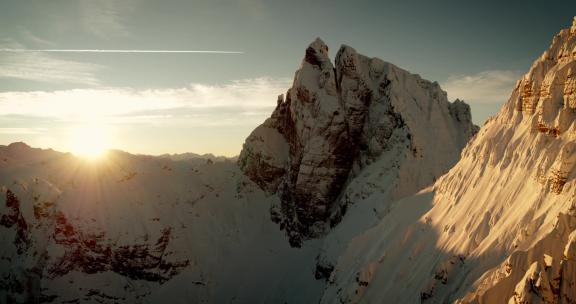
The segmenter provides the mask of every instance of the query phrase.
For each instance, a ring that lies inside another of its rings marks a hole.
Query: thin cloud
[[[52,42],[42,38],[33,33],[27,29],[22,27],[20,27],[20,32],[24,40],[28,42],[28,44],[37,45],[35,46],[44,47],[53,47],[55,44]]]
[[[96,73],[105,67],[96,64],[56,58],[42,52],[5,52],[0,58],[0,78],[9,78],[59,84],[64,83],[94,86],[100,85],[100,82],[96,76]],[[9,40],[7,43],[9,47],[3,49],[23,49],[21,44]]]
[[[22,49],[2,48],[0,52],[23,53],[36,53],[40,52],[53,53],[196,53],[219,54],[244,54],[244,52],[238,51],[214,50],[123,50],[101,49]]]
[[[92,0],[81,0],[79,3],[80,19],[85,29],[89,32],[101,38],[124,37],[129,37],[132,35],[126,24],[128,17],[134,10],[136,4],[135,1],[123,0],[100,0],[96,1]]]
[[[44,128],[30,128],[22,127],[8,128],[4,128],[0,127],[0,134],[12,134],[17,135],[28,134],[26,135],[35,134],[40,134],[47,130]]]
[[[516,81],[521,77],[521,73],[517,71],[501,70],[490,70],[468,75],[456,75],[449,77],[446,81],[442,83],[442,87],[446,90],[451,99],[459,98],[471,103],[482,103],[487,104],[498,103],[502,103],[506,101],[515,85]]]
[[[238,0],[237,5],[243,10],[252,18],[257,19],[261,19],[268,15],[269,13],[266,5],[263,0]]]
[[[71,122],[99,121],[114,124],[173,124],[202,126],[256,125],[268,116],[276,105],[276,96],[284,92],[290,83],[289,79],[258,78],[235,81],[222,85],[192,84],[185,88],[150,90],[137,90],[124,88],[63,90],[50,92],[0,92],[0,113],[19,117],[46,118]]]

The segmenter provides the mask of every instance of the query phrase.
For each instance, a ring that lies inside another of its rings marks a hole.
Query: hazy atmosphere
[[[474,123],[481,125],[488,116],[494,114],[508,97],[516,81],[527,69],[558,29],[569,25],[576,3],[568,1],[527,2],[523,1],[491,2],[473,2],[453,1],[410,3],[379,1],[276,1],[251,0],[229,1],[152,1],[146,0],[22,1],[2,0],[0,6],[0,145],[22,140],[36,147],[49,147],[63,151],[78,151],[78,137],[90,137],[92,145],[148,154],[188,152],[238,155],[244,139],[252,129],[267,117],[276,105],[276,96],[286,91],[308,43],[320,36],[327,44],[332,58],[341,44],[346,44],[369,56],[376,56],[441,84],[450,99],[461,98],[471,105]],[[232,53],[101,52],[54,52],[58,50],[224,51]]]

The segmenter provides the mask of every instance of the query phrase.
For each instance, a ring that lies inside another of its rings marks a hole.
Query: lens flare
[[[110,147],[111,136],[111,132],[110,128],[104,125],[90,124],[88,125],[78,126],[71,130],[70,143],[72,153],[76,155],[90,160],[94,160],[102,158]]]

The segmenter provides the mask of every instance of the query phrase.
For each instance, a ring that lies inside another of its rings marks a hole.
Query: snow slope
[[[497,115],[489,120],[464,150],[461,161],[432,186],[414,195],[395,202],[391,208],[382,213],[379,223],[353,239],[339,259],[322,299],[321,303],[377,303],[384,299],[392,303],[445,302],[483,303],[575,303],[576,295],[574,254],[576,229],[576,122],[576,18],[571,28],[563,30],[555,36],[549,49],[535,61],[529,72],[518,82],[508,101]]]
[[[267,196],[245,177],[232,162],[173,161],[165,158],[131,155],[120,151],[110,152],[107,162],[99,164],[86,162],[69,154],[30,148],[20,142],[0,148],[0,183],[3,195],[0,200],[1,276],[0,303],[54,302],[77,301],[84,303],[100,302],[161,303],[168,299],[173,303],[231,303],[304,302],[304,298],[318,298],[323,287],[313,276],[317,243],[311,242],[297,250],[290,247],[285,237],[269,219],[269,205],[278,198]]]

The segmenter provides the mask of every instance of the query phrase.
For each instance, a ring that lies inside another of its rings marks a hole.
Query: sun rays
[[[77,156],[93,161],[103,159],[106,153],[111,147],[113,134],[112,129],[108,126],[95,123],[89,123],[84,125],[74,127],[70,130],[68,139],[71,152]]]

